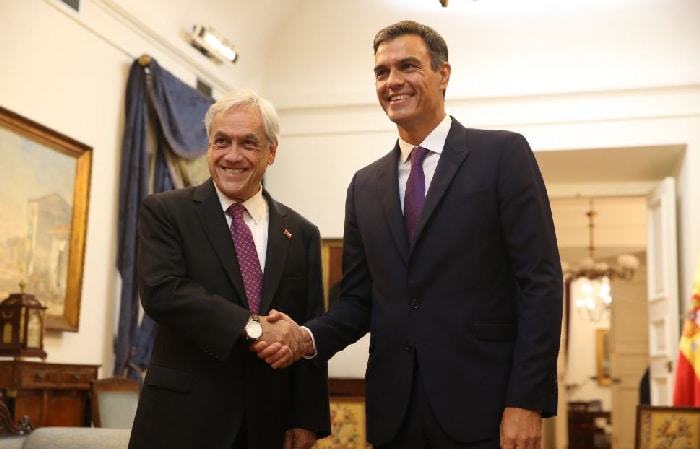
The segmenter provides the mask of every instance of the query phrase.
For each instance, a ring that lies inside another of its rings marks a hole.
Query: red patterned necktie
[[[410,156],[411,160],[411,168],[406,185],[404,201],[404,216],[409,242],[413,241],[415,228],[425,199],[425,177],[422,166],[422,162],[430,151],[422,147],[415,147],[412,151]]]
[[[244,284],[249,310],[253,313],[258,314],[261,295],[263,274],[255,245],[250,228],[244,221],[243,215],[246,210],[242,203],[234,203],[225,211],[232,219],[230,230],[233,239],[238,261]]]

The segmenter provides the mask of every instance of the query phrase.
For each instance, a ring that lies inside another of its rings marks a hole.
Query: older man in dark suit
[[[446,113],[444,95],[451,73],[446,42],[432,28],[408,20],[385,27],[375,36],[375,86],[380,105],[398,128],[398,142],[389,154],[357,172],[348,188],[345,216],[342,287],[339,299],[326,315],[306,323],[307,333],[295,328],[298,338],[305,337],[304,351],[296,352],[281,344],[260,342],[256,347],[260,356],[278,368],[305,354],[324,360],[370,331],[369,356],[366,372],[366,410],[368,439],[376,449],[497,449],[532,449],[540,447],[542,418],[556,413],[557,393],[556,363],[559,346],[563,292],[560,261],[547,193],[533,153],[523,136],[512,132],[466,128]]]
[[[285,370],[274,370],[251,352],[249,345],[257,339],[280,340],[280,323],[271,326],[263,315],[275,308],[302,322],[322,313],[323,303],[319,229],[283,204],[276,202],[260,184],[267,167],[274,162],[278,143],[279,123],[272,105],[249,90],[236,90],[222,97],[210,109],[204,119],[210,141],[207,155],[211,179],[198,186],[150,196],[143,201],[140,212],[138,264],[140,293],[145,312],[156,321],[159,327],[131,435],[130,449],[213,449],[310,448],[318,438],[327,435],[330,429],[326,363],[305,360]]]

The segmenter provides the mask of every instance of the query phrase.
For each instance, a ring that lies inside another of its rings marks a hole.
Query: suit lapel
[[[395,244],[404,261],[407,262],[408,258],[409,247],[406,235],[406,230],[403,215],[401,208],[398,186],[398,166],[400,155],[400,150],[397,142],[393,150],[379,161],[377,168],[378,194],[389,228]]]
[[[196,213],[207,237],[211,243],[215,253],[224,267],[243,305],[247,304],[242,276],[238,267],[233,241],[219,200],[212,180],[210,179],[196,188],[193,197]]]
[[[466,129],[452,116],[452,124],[434,175],[427,193],[426,198],[418,223],[416,224],[415,237],[416,241],[420,238],[424,228],[453,181],[459,169],[470,152],[466,143]]]
[[[263,285],[260,309],[260,314],[267,314],[269,310],[283,274],[289,249],[290,241],[296,231],[289,226],[286,214],[282,210],[276,201],[272,199],[268,192],[263,189],[263,193],[268,204],[269,218],[268,239],[266,253],[266,264],[264,268]]]

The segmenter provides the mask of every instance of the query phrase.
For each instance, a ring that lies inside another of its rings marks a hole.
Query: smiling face
[[[406,34],[381,43],[375,53],[375,85],[378,99],[387,116],[397,125],[401,138],[417,146],[433,130],[444,117],[444,92],[448,83],[451,69],[448,62],[442,63],[436,71],[432,71],[429,51],[422,38],[413,34]]]
[[[276,142],[268,142],[265,131],[261,114],[256,107],[244,106],[235,106],[215,115],[211,122],[209,142],[207,157],[210,174],[220,191],[232,200],[242,202],[250,198],[258,192],[261,187],[261,181],[265,173],[267,166],[274,162],[277,146]]]

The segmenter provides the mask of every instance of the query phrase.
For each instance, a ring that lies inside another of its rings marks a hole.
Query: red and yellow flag
[[[679,345],[679,354],[674,387],[673,406],[700,406],[700,263],[699,261],[696,271],[690,306],[687,313]]]

